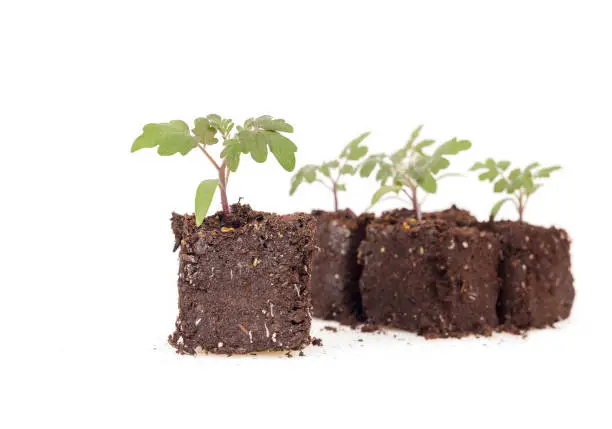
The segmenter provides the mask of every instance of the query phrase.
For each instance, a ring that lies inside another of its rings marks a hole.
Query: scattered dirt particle
[[[312,342],[311,342],[313,346],[319,346],[319,347],[323,346],[323,343],[321,339],[319,338],[313,337]]]
[[[326,326],[325,325],[324,330],[335,332],[337,332],[337,328],[332,326]]]
[[[380,330],[379,326],[375,324],[364,324],[361,328],[361,332],[368,333],[372,332],[376,332]]]
[[[292,352],[288,352],[285,354],[288,358],[292,358],[294,356],[290,353]]]
[[[304,352],[300,350],[299,355],[300,357],[304,357],[306,355],[303,353]]]

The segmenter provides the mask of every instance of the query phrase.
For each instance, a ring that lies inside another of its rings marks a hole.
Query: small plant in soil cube
[[[182,120],[173,120],[167,123],[151,123],[144,126],[142,134],[135,140],[131,148],[132,152],[145,148],[156,148],[159,155],[166,156],[177,154],[186,155],[194,149],[199,149],[215,169],[218,177],[201,182],[196,190],[195,203],[196,222],[199,226],[205,217],[217,187],[220,189],[222,209],[226,216],[231,215],[227,195],[227,189],[231,172],[237,171],[242,154],[250,154],[253,160],[260,163],[266,162],[269,150],[285,170],[294,171],[296,145],[281,133],[293,133],[293,127],[281,119],[276,119],[270,116],[263,116],[247,119],[242,126],[237,126],[233,135],[234,123],[231,119],[223,118],[216,114],[211,114],[205,117],[195,118],[193,130]],[[217,162],[208,151],[212,146],[217,144],[222,139],[222,149]]]
[[[285,170],[292,171],[295,166],[296,145],[282,133],[293,133],[293,127],[281,119],[263,116],[246,120],[242,126],[235,127],[232,120],[212,114],[195,120],[193,130],[181,120],[145,125],[143,132],[132,145],[132,151],[156,147],[159,155],[187,154],[195,149],[200,151],[216,171],[218,177],[200,182],[195,195],[195,215],[172,214],[172,227],[177,245],[180,249],[178,286],[179,296],[179,314],[176,321],[176,330],[168,339],[179,353],[195,354],[200,352],[225,353],[246,353],[255,351],[300,349],[310,342],[310,280],[311,262],[315,245],[315,219],[307,214],[279,215],[254,211],[248,205],[228,204],[227,189],[231,174],[237,171],[242,155],[249,154],[258,163],[266,161],[270,151]],[[222,211],[213,216],[206,215],[217,187],[220,191]],[[216,159],[210,152],[215,145],[222,147]]]
[[[475,163],[471,170],[479,172],[479,180],[494,183],[494,192],[508,194],[493,206],[490,215],[490,221],[481,226],[496,234],[502,246],[502,258],[500,266],[501,287],[498,307],[500,322],[508,329],[542,328],[569,317],[575,294],[571,270],[570,241],[566,231],[552,227],[546,228],[524,222],[524,212],[531,197],[542,185],[543,179],[549,178],[551,173],[560,169],[559,166],[543,167],[538,163],[532,163],[523,169],[511,167],[510,161],[499,161],[489,158],[482,162]],[[494,219],[503,205],[509,201],[513,202],[519,217],[519,222],[507,221],[495,222]]]
[[[310,183],[318,182],[327,188],[333,194],[334,210],[336,213],[339,209],[338,193],[346,190],[346,184],[342,183],[345,176],[352,176],[357,172],[356,162],[367,154],[368,148],[361,143],[369,136],[370,132],[366,132],[349,142],[342,151],[337,159],[325,162],[319,165],[309,164],[299,169],[293,177],[291,183],[290,195],[293,195],[297,189],[303,182]]]
[[[454,155],[471,148],[471,141],[453,138],[437,146],[433,152],[427,154],[427,149],[437,143],[429,138],[418,141],[422,128],[422,124],[414,130],[409,140],[403,147],[391,155],[381,154],[370,155],[359,167],[361,177],[368,177],[377,169],[376,179],[381,185],[372,198],[371,205],[375,205],[387,194],[395,194],[394,197],[410,205],[415,213],[418,220],[422,219],[421,201],[419,195],[419,189],[431,194],[437,193],[438,181],[453,174],[439,174],[450,166],[449,156]],[[406,201],[402,196],[408,197]]]
[[[478,178],[482,181],[494,182],[494,192],[499,193],[506,193],[510,197],[506,197],[495,203],[491,210],[490,215],[492,221],[504,204],[511,201],[516,208],[519,216],[519,221],[523,221],[525,209],[530,198],[542,185],[541,180],[545,178],[549,178],[551,173],[560,169],[560,166],[542,167],[539,163],[535,162],[522,169],[518,168],[510,169],[511,161],[496,161],[492,158],[488,158],[483,162],[476,162],[470,170],[480,172]]]
[[[319,183],[326,187],[333,197],[334,212],[312,211],[318,223],[317,239],[319,246],[313,260],[312,277],[312,302],[315,316],[350,324],[361,318],[361,302],[359,292],[359,277],[361,269],[357,262],[357,249],[365,233],[365,227],[368,215],[357,216],[349,209],[339,211],[339,193],[347,190],[344,179],[355,174],[358,167],[357,162],[367,155],[368,149],[363,143],[370,133],[366,132],[349,142],[340,153],[337,159],[324,162],[319,165],[310,164],[299,169],[292,179],[290,194],[293,195],[302,183]]]

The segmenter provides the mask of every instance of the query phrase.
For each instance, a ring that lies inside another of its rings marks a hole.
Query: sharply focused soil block
[[[313,260],[311,285],[312,293],[313,314],[317,317],[330,320],[336,320],[342,323],[351,324],[362,319],[362,309],[359,288],[359,279],[361,272],[361,266],[357,261],[357,253],[359,245],[365,234],[366,216],[357,217],[351,210],[336,212],[312,211],[318,222],[318,249]]]
[[[181,353],[193,354],[203,351],[228,354],[270,350],[295,350],[310,344],[310,269],[315,243],[315,220],[311,215],[299,214],[282,216],[252,211],[249,206],[233,205],[232,216],[223,218],[221,213],[207,218],[201,227],[196,227],[194,216],[172,214],[172,228],[180,248],[180,262],[178,286],[179,296],[179,313],[176,323],[176,330],[168,340]]]
[[[500,275],[502,279],[498,310],[500,321],[505,327],[522,329],[544,327],[569,317],[575,294],[571,270],[570,241],[566,232],[561,229],[540,227],[521,222],[511,222],[507,221],[484,224],[484,228],[494,231],[498,236],[502,244],[503,258],[500,268]]]
[[[499,280],[497,272],[500,258],[500,245],[493,233],[441,220],[424,220],[420,222],[409,218],[387,216],[370,223],[367,227],[366,238],[360,246],[360,257],[364,266],[360,282],[360,287],[364,312],[369,322],[404,329],[428,336],[437,337],[474,333],[487,334],[498,325],[496,306],[499,290]]]

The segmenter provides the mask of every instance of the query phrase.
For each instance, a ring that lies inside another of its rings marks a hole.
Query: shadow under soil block
[[[438,220],[417,221],[409,219],[382,218],[370,223],[366,229],[366,238],[361,244],[359,253],[364,266],[360,282],[364,312],[369,322],[407,330],[431,337],[459,336],[470,333],[489,334],[498,324],[496,306],[499,290],[498,266],[500,259],[500,245],[493,233]]]
[[[314,316],[330,320],[335,320],[345,324],[353,324],[362,319],[362,309],[359,288],[359,279],[361,272],[361,267],[357,262],[357,253],[359,245],[365,234],[366,215],[358,217],[350,210],[335,212],[312,211],[318,223],[317,234],[318,250],[313,258],[311,283],[313,312]]]
[[[176,323],[176,330],[169,338],[169,342],[181,353],[192,354],[204,351],[225,354],[300,349],[310,343],[310,267],[315,245],[315,219],[307,214],[279,215],[252,211],[248,205],[233,205],[231,217],[222,218],[220,214],[206,218],[201,227],[196,227],[194,216],[172,214],[172,228],[180,248],[180,260],[178,286],[179,298],[179,313]]]
[[[503,259],[500,266],[501,288],[498,309],[500,321],[505,327],[522,329],[546,327],[569,317],[575,294],[571,270],[570,239],[563,229],[540,227],[521,222],[504,221],[484,224],[484,228],[496,232],[502,245]]]

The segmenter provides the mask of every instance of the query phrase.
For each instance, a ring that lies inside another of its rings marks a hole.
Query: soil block
[[[513,329],[542,328],[569,317],[575,294],[571,270],[570,241],[567,232],[561,229],[540,227],[521,222],[502,221],[484,224],[484,228],[494,231],[498,236],[502,246],[503,258],[500,266],[501,288],[498,309],[499,317],[505,328]]]
[[[359,252],[364,266],[360,282],[360,287],[364,312],[369,322],[407,330],[431,337],[460,336],[470,333],[489,334],[498,324],[496,307],[499,291],[499,280],[497,271],[500,259],[500,245],[493,233],[440,220],[419,220],[384,217],[370,223],[366,229],[366,239],[362,242]]]
[[[252,211],[248,205],[232,205],[232,216],[223,218],[222,213],[206,218],[200,227],[196,227],[194,216],[172,214],[172,228],[180,248],[180,260],[178,286],[179,298],[179,313],[176,323],[176,330],[168,339],[179,353],[192,354],[204,351],[227,354],[300,349],[310,343],[310,268],[316,241],[316,220],[308,214],[278,215]]]
[[[357,253],[359,245],[365,234],[365,226],[368,218],[367,214],[359,217],[349,210],[335,212],[313,211],[318,225],[317,239],[319,248],[313,259],[312,278],[311,282],[313,311],[314,316],[329,320],[335,320],[345,324],[353,324],[362,319],[362,309],[359,288],[359,279],[361,272],[361,267],[357,262]]]

